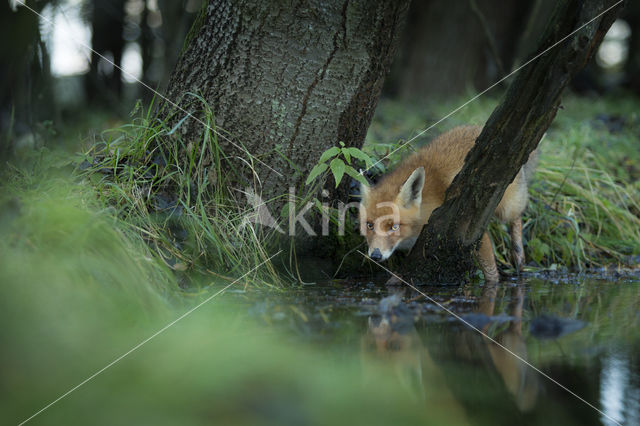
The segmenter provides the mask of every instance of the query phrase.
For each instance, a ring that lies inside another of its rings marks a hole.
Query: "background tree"
[[[471,87],[477,90],[482,90],[509,72],[515,60],[519,44],[531,12],[540,8],[534,8],[535,0],[508,2],[496,0],[468,0],[452,3],[446,0],[424,0],[412,2],[396,60],[393,65],[391,74],[385,88],[387,94],[408,98],[427,99],[443,95],[450,96],[459,94]]]
[[[612,6],[616,6],[547,52],[530,65],[517,74],[501,102],[487,122],[473,149],[468,154],[464,166],[447,191],[445,201],[441,207],[435,210],[417,242],[405,267],[405,272],[431,279],[459,282],[473,269],[472,254],[506,188],[529,157],[553,119],[560,105],[562,91],[596,51],[605,34],[622,8],[624,2],[617,0],[566,0],[560,2],[541,39],[536,52],[544,51]]]
[[[36,124],[47,118],[52,119],[55,113],[54,104],[48,100],[52,99],[51,86],[51,78],[49,68],[49,55],[42,40],[37,16],[31,11],[18,7],[12,10],[8,1],[0,2],[0,25],[11,37],[0,44],[0,161],[12,154],[17,139],[34,142],[36,131]],[[44,7],[44,3],[35,3],[38,12]]]
[[[199,10],[199,5],[205,2],[201,0],[184,0],[180,1],[170,0],[159,0],[158,5],[162,14],[162,22],[160,38],[163,46],[161,58],[163,62],[163,77],[162,86],[166,87],[169,77],[175,66],[184,46],[185,40],[196,14]]]
[[[636,94],[640,94],[640,2],[629,2],[626,8],[624,16],[623,16],[631,27],[631,31],[628,48],[628,59],[625,68],[625,79],[624,83],[629,89],[633,90]]]
[[[157,8],[151,8],[152,4],[148,1],[144,2],[144,8],[140,18],[140,41],[142,60],[142,79],[148,86],[160,88],[161,93],[165,90],[171,72],[175,66],[183,47],[186,36],[200,7],[204,2],[200,0],[157,0]],[[146,90],[142,94],[147,101],[151,101],[155,93]]]
[[[93,100],[100,96],[104,101],[105,97],[118,99],[122,91],[122,73],[120,68],[122,64],[122,56],[125,43],[123,36],[125,17],[125,0],[93,0],[91,11],[92,36],[91,41],[92,50],[91,54],[90,69],[86,77],[86,91],[89,99]],[[109,58],[116,66],[103,59],[99,55]]]

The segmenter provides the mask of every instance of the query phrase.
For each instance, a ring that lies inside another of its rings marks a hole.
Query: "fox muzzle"
[[[383,258],[381,251],[377,248],[375,248],[369,255],[372,260],[377,261],[381,261]]]

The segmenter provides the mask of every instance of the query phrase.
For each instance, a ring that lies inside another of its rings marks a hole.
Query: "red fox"
[[[372,260],[383,261],[389,258],[395,250],[410,250],[414,244],[433,211],[443,203],[446,190],[462,167],[467,154],[474,144],[482,129],[478,126],[461,126],[444,133],[403,161],[395,170],[384,176],[379,183],[372,187],[361,185],[361,231],[368,243],[368,255]],[[506,190],[495,212],[496,216],[509,224],[512,247],[511,251],[515,266],[519,271],[524,262],[524,253],[522,245],[522,226],[521,217],[528,200],[528,182],[535,166],[537,155],[535,151]],[[495,282],[500,280],[493,252],[493,244],[487,231],[481,239],[477,257],[486,282]]]

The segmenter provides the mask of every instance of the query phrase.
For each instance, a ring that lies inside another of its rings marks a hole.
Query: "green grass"
[[[541,156],[530,190],[530,203],[524,218],[525,252],[533,268],[580,270],[604,266],[635,266],[638,262],[635,258],[640,252],[640,154],[637,148],[640,137],[640,101],[636,98],[616,95],[609,98],[595,99],[568,97],[540,146]],[[415,129],[424,129],[463,103],[466,99],[422,105],[408,105],[395,102],[382,102],[377,112],[367,138],[367,146],[371,153],[384,154],[419,132]],[[418,147],[445,130],[463,124],[483,124],[497,103],[495,99],[484,97],[472,103],[419,138],[413,144]],[[508,255],[509,239],[506,226],[496,223],[489,227],[496,247],[497,257],[503,268],[511,270]],[[389,166],[400,160],[412,147],[402,149],[392,156]],[[624,123],[619,129],[617,123]]]
[[[77,190],[72,196],[79,213],[83,207],[96,209],[128,246],[145,253],[143,258],[153,259],[161,289],[170,293],[168,280],[177,280],[182,287],[198,294],[201,278],[228,281],[267,259],[283,242],[246,222],[253,214],[240,195],[231,192],[222,171],[231,167],[214,131],[206,130],[200,140],[182,141],[177,126],[154,120],[151,107],[146,110],[138,108],[131,121],[96,135],[82,155],[69,156],[66,150],[37,151],[7,174],[2,191],[6,200],[14,196],[21,204],[29,193],[34,200],[61,197],[60,191],[70,185]],[[531,188],[531,201],[525,216],[525,248],[530,267],[537,268],[578,270],[606,265],[632,266],[640,250],[640,152],[635,148],[640,134],[639,100],[629,97],[617,96],[594,100],[569,97],[541,144],[541,158]],[[382,101],[370,129],[365,147],[371,154],[379,156],[391,151],[463,103],[465,99],[421,105]],[[401,160],[410,150],[449,128],[466,123],[482,124],[498,102],[494,99],[482,97],[448,118],[408,146],[396,152],[384,166],[388,167]],[[295,259],[290,265],[291,275],[283,274],[271,263],[243,280],[244,285],[279,287],[296,279]],[[504,269],[510,270],[508,255],[509,239],[505,225],[491,224],[498,259]],[[67,212],[55,213],[54,203],[33,209],[47,212],[52,209],[47,226],[55,228],[56,219],[71,227],[75,221],[66,221]],[[44,226],[33,232],[44,246],[56,234],[40,233]],[[203,117],[208,125],[215,129],[212,113],[203,102]],[[65,133],[65,149],[73,148],[72,138]],[[69,172],[83,159],[89,160],[73,172]],[[59,169],[54,179],[43,178]],[[175,117],[174,122],[180,124],[186,117]],[[36,218],[34,225],[43,221]]]
[[[186,115],[172,118],[172,125],[154,118],[151,105],[146,111],[138,111],[133,122],[103,132],[99,142],[88,149],[81,176],[91,181],[103,203],[115,209],[120,222],[130,233],[140,235],[154,251],[158,253],[173,270],[186,273],[185,278],[194,273],[229,279],[246,271],[248,265],[266,264],[251,278],[254,285],[281,286],[284,280],[268,259],[275,251],[273,234],[262,228],[254,226],[248,221],[255,212],[245,203],[244,194],[234,193],[229,184],[229,176],[237,172],[219,143],[212,112],[203,101],[204,122],[207,126],[199,140],[184,141],[180,135],[179,127],[185,120],[192,119]],[[247,162],[251,162],[254,158],[245,151]]]
[[[195,273],[228,278],[241,274],[247,267],[264,261],[284,243],[276,234],[246,222],[254,213],[246,204],[243,195],[231,191],[227,180],[235,171],[218,141],[212,112],[203,100],[195,97],[201,103],[204,120],[210,129],[204,131],[200,140],[183,141],[178,126],[189,117],[175,116],[171,125],[153,118],[151,107],[144,111],[139,108],[131,122],[104,132],[86,154],[90,164],[81,174],[96,190],[100,201],[114,210],[123,231],[133,238],[141,238],[172,269],[187,279]],[[529,207],[524,218],[525,251],[531,268],[580,270],[609,265],[633,266],[640,249],[640,153],[635,147],[640,133],[639,100],[630,97],[617,96],[594,100],[569,97],[541,143],[541,158],[531,186]],[[380,157],[394,150],[465,102],[471,95],[462,99],[420,104],[382,101],[369,131],[365,148],[372,156]],[[413,149],[455,125],[484,123],[497,103],[496,99],[484,96],[464,107],[392,155],[382,165],[384,169],[393,166]],[[254,284],[277,287],[297,279],[295,249],[290,249],[290,274],[279,274],[270,261],[253,280]],[[503,269],[512,270],[508,255],[509,239],[506,225],[495,223],[489,228],[494,240],[497,258]],[[246,159],[250,164],[253,158],[247,151]]]

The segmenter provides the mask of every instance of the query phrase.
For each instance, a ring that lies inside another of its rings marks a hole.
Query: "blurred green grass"
[[[89,181],[70,176],[70,164],[64,157],[46,153],[33,163],[6,174],[0,189],[0,323],[0,411],[3,424],[18,424],[222,287],[223,283],[209,280],[199,284],[200,292],[181,291],[172,272],[140,238],[134,238],[121,223],[116,210],[102,205]],[[33,424],[266,424],[275,425],[298,424],[450,424],[459,414],[435,409],[439,399],[435,388],[432,409],[397,391],[391,372],[383,365],[364,387],[357,356],[318,351],[259,326],[230,297],[222,294],[39,415]],[[251,276],[237,284],[251,289]]]

